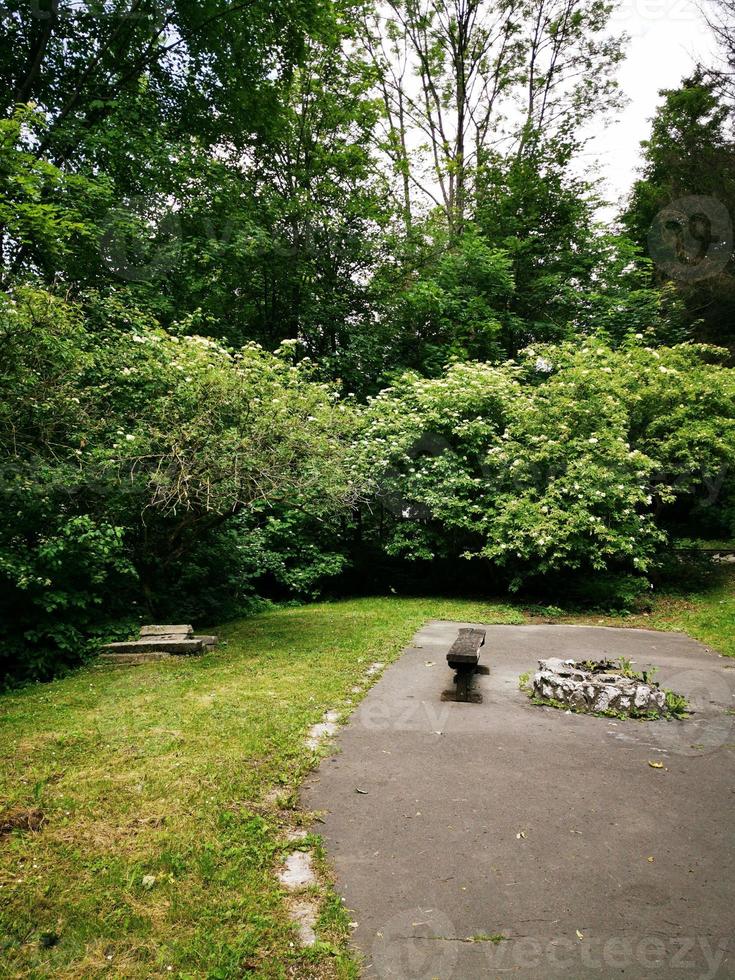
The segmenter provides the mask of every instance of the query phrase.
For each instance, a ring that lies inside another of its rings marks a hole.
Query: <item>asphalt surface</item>
[[[733,939],[735,920],[735,714],[735,664],[683,635],[607,628],[551,626],[488,626],[482,661],[491,672],[477,681],[483,704],[442,702],[441,692],[453,686],[445,658],[459,626],[478,624],[432,622],[419,632],[401,658],[385,671],[335,740],[335,755],[325,760],[304,789],[303,803],[322,816],[314,829],[323,835],[339,889],[354,923],[353,941],[363,958],[364,977],[439,980],[586,978],[735,978]],[[518,677],[548,655],[584,659],[630,657],[637,669],[656,664],[659,682],[688,696],[696,713],[688,720],[647,722],[595,718],[532,705],[518,687]]]

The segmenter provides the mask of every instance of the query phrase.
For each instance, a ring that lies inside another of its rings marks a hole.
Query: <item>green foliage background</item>
[[[671,541],[701,536],[729,539],[733,530],[732,240],[702,230],[701,215],[676,230],[682,270],[653,260],[649,242],[658,214],[679,200],[700,196],[732,215],[732,100],[727,82],[705,68],[666,94],[645,148],[645,167],[617,224],[599,222],[602,191],[580,165],[586,123],[619,107],[615,70],[624,42],[609,33],[610,7],[596,0],[555,1],[546,20],[537,4],[477,4],[460,63],[486,85],[484,100],[472,108],[458,58],[453,5],[287,0],[254,4],[110,0],[107,4],[11,0],[0,33],[0,673],[8,680],[46,678],[92,655],[103,638],[124,637],[145,619],[185,619],[205,624],[275,601],[304,600],[326,591],[418,589],[453,583],[485,593],[507,588],[570,594],[609,607],[627,607],[661,581],[670,563]],[[430,38],[403,75],[415,77],[428,101],[413,101],[397,74],[405,38]],[[484,111],[491,142],[461,124],[470,111]],[[512,41],[496,50],[490,42],[492,17]],[[541,51],[557,51],[545,74],[534,69]],[[715,275],[697,274],[697,262],[717,258]],[[526,105],[516,126],[506,106]]]

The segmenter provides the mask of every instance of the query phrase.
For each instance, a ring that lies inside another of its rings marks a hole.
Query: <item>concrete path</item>
[[[335,756],[325,760],[304,790],[304,804],[324,817],[314,828],[324,836],[341,895],[355,923],[354,942],[364,958],[364,977],[430,980],[605,978],[735,978],[733,934],[735,923],[735,715],[735,664],[682,635],[606,628],[550,626],[489,626],[482,661],[491,668],[489,676],[478,678],[483,704],[441,702],[441,691],[452,686],[445,653],[462,623],[432,622],[418,633],[399,661],[389,667],[337,738]],[[698,713],[682,722],[614,721],[533,706],[517,687],[520,673],[534,669],[539,657],[614,658],[623,655],[635,661],[637,669],[658,664],[660,682],[687,695]],[[650,767],[649,761],[663,761],[664,769]]]

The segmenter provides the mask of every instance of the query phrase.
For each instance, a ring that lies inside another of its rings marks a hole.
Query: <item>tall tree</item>
[[[279,124],[283,102],[310,31],[318,34],[333,18],[333,5],[317,0],[285,0],[279,3],[242,0],[109,0],[103,4],[89,0],[8,0],[0,27],[0,117],[11,118],[19,103],[33,103],[37,113],[35,128],[21,132],[20,149],[39,160],[75,174],[106,178],[114,200],[123,208],[132,200],[143,201],[141,218],[145,238],[168,210],[166,203],[188,183],[182,169],[194,155],[216,152],[223,146],[237,147],[241,154],[264,140]],[[5,256],[14,272],[35,268],[29,243],[5,241]],[[94,280],[100,271],[91,252],[68,271],[68,278]],[[106,220],[104,211],[95,217],[101,234]]]
[[[713,32],[719,46],[721,58],[709,67],[710,74],[717,79],[730,101],[735,101],[735,0],[712,0],[703,8],[709,27]]]
[[[644,164],[641,178],[635,184],[622,221],[633,239],[652,256],[656,283],[673,283],[687,310],[689,322],[699,338],[731,347],[735,342],[735,287],[733,253],[734,242],[732,216],[735,212],[735,144],[732,137],[733,108],[723,96],[720,85],[700,72],[676,89],[662,92],[663,101],[653,121],[650,138],[643,144]]]
[[[599,0],[390,0],[365,19],[363,34],[366,53],[376,73],[378,91],[383,101],[386,125],[383,147],[398,174],[405,220],[411,222],[413,195],[442,209],[451,231],[461,235],[475,188],[474,179],[478,167],[492,153],[531,157],[542,143],[551,144],[558,138],[583,142],[581,128],[587,118],[615,104],[616,86],[612,73],[621,56],[621,40],[606,32],[612,6]]]
[[[31,200],[14,202],[32,216],[35,208],[60,207],[69,241],[63,252],[49,233],[43,250],[23,222],[0,222],[0,241],[6,281],[24,271],[80,290],[117,288],[178,332],[200,332],[238,344],[253,339],[275,349],[285,338],[294,340],[332,376],[354,373],[350,329],[370,316],[365,295],[386,214],[387,191],[371,150],[377,107],[368,90],[370,80],[348,60],[347,48],[354,43],[355,11],[351,0],[288,0],[284,3],[212,0],[194,3],[180,0],[164,7],[152,0],[117,0],[102,7],[94,2],[42,5],[16,3],[0,41],[0,61],[7,81],[5,110],[11,113],[14,96],[35,100],[37,108],[18,116],[7,136],[35,179],[3,185],[11,204],[21,191]],[[0,146],[0,176],[17,172],[16,161],[3,167],[2,156],[12,148]]]
[[[122,112],[129,128],[135,123],[133,105],[153,99],[161,116],[189,134],[201,130],[218,139],[226,131],[236,132],[250,114],[249,136],[266,124],[282,83],[287,79],[303,48],[305,32],[323,16],[321,0],[285,0],[279,3],[245,0],[177,0],[164,4],[157,0],[108,0],[104,2],[61,0],[7,0],[0,37],[0,112],[9,113],[15,103],[34,101],[48,114],[48,129],[37,147],[39,154],[48,149],[55,162],[89,159],[95,133],[99,152],[105,134]]]
[[[349,20],[341,20],[329,38],[311,39],[284,95],[278,124],[268,136],[243,154],[238,147],[227,147],[202,163],[192,184],[193,194],[182,210],[185,258],[171,274],[171,293],[178,317],[197,309],[197,328],[210,321],[212,330],[236,343],[250,337],[272,348],[287,338],[299,342],[302,351],[321,363],[325,372],[342,376],[351,371],[350,335],[357,321],[369,319],[367,289],[381,242],[381,230],[388,218],[385,182],[373,158],[371,136],[377,111],[360,74],[354,76],[343,52],[352,32]]]

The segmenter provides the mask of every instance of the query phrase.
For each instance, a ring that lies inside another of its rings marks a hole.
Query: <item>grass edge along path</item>
[[[727,655],[735,656],[735,603],[730,572],[708,591],[691,597],[657,597],[650,613],[626,618],[534,609],[529,617],[510,604],[438,599],[362,599],[275,610],[221,627],[222,647],[200,659],[178,659],[134,668],[89,667],[59,681],[0,697],[0,814],[13,813],[19,828],[0,834],[0,975],[6,977],[242,977],[355,977],[358,967],[347,951],[348,919],[329,883],[329,869],[316,840],[287,844],[287,835],[303,821],[297,798],[299,783],[319,759],[305,747],[305,733],[330,708],[348,713],[359,697],[350,693],[373,661],[392,662],[427,619],[452,619],[504,624],[543,620],[682,630]],[[299,949],[274,869],[288,849],[315,844],[321,879],[319,944],[309,951]],[[43,821],[40,830],[22,829],[25,823]]]
[[[526,621],[572,623],[683,632],[724,656],[735,657],[735,566],[727,565],[715,570],[701,591],[689,593],[660,593],[652,596],[649,611],[624,615],[565,611],[554,607],[543,609],[534,608]]]

